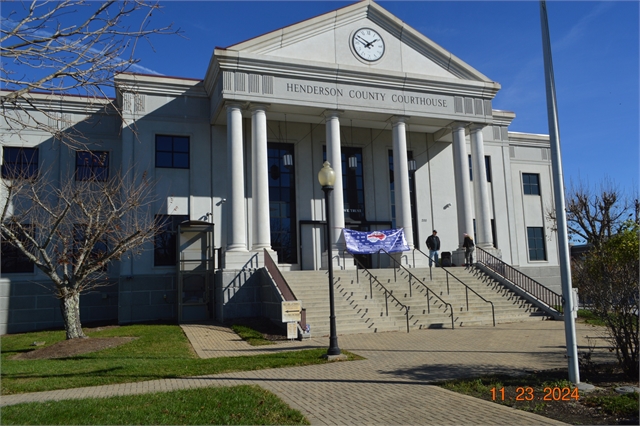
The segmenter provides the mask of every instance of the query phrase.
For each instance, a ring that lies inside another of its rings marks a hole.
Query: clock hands
[[[356,35],[356,39],[361,43],[367,48],[370,48],[369,43],[361,37],[358,35]]]
[[[380,39],[376,39],[369,42],[361,37],[362,36],[356,35],[356,39],[363,44],[365,48],[371,49],[372,45]]]

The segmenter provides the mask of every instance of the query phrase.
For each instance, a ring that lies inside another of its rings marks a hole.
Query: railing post
[[[409,333],[409,312],[410,306],[406,306],[405,309],[407,328],[407,333]]]
[[[466,303],[467,311],[469,311],[468,293],[468,287],[465,286],[466,299]]]
[[[412,275],[410,275],[409,278],[409,289],[410,297],[412,297]]]
[[[388,292],[385,288],[385,298],[386,312],[386,316],[388,316]]]
[[[369,274],[370,280],[370,299],[372,299],[372,276],[373,275]]]
[[[428,314],[430,314],[430,304],[429,291],[430,291],[428,287],[427,288],[427,292],[426,297],[427,295],[427,300]]]

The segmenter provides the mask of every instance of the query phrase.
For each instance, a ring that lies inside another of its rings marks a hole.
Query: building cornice
[[[211,94],[216,82],[220,77],[221,71],[231,71],[298,79],[318,81],[330,83],[351,84],[402,90],[408,90],[438,94],[479,97],[485,99],[492,99],[500,89],[500,84],[488,81],[464,80],[441,77],[427,77],[416,74],[370,69],[364,70],[358,67],[289,59],[286,63],[282,62],[283,58],[222,50],[216,50],[210,67],[204,83],[207,92]]]
[[[59,112],[83,114],[91,114],[101,111],[106,112],[109,106],[115,104],[115,99],[111,98],[67,94],[31,92],[20,97],[16,101],[20,108],[26,110],[38,110],[54,112]],[[1,89],[0,95],[4,95],[11,92]]]
[[[155,95],[182,96],[201,97],[208,97],[202,81],[193,79],[139,74],[122,73],[115,76],[114,80],[118,96],[123,92],[131,92],[140,94]]]
[[[510,111],[498,110],[493,109],[492,113],[493,121],[493,125],[502,126],[510,126],[512,122],[516,116],[515,112]]]
[[[549,135],[515,132],[508,132],[509,141],[509,145],[514,146],[534,146],[538,147],[542,146],[547,147],[550,145],[550,140]]]

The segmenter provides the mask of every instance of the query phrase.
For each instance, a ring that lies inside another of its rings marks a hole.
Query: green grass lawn
[[[10,360],[17,353],[35,349],[31,344],[35,341],[44,341],[48,345],[65,339],[64,331],[37,332],[17,335],[1,336],[1,374],[3,395],[21,393],[159,379],[283,367],[319,364],[328,362],[321,357],[326,353],[326,349],[303,350],[262,355],[204,359],[197,358],[181,328],[174,325],[134,325],[106,329],[99,331],[86,330],[90,337],[132,336],[138,339],[118,347],[68,358],[44,360]],[[346,353],[350,359],[357,359],[354,355]]]
[[[70,400],[40,403],[21,404],[2,408],[2,424],[75,425],[125,425],[130,424],[139,425],[156,424],[161,425],[246,424],[279,424],[283,425],[298,424],[310,424],[299,411],[291,409],[273,394],[256,386],[237,386],[222,388],[205,388],[185,390],[163,393],[113,397],[101,399]]]

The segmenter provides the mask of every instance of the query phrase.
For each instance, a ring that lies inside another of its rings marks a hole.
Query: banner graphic
[[[343,231],[347,250],[352,254],[371,254],[383,249],[390,253],[397,252],[408,251],[409,249],[405,238],[403,229],[395,229],[366,232],[350,230],[345,228]]]

